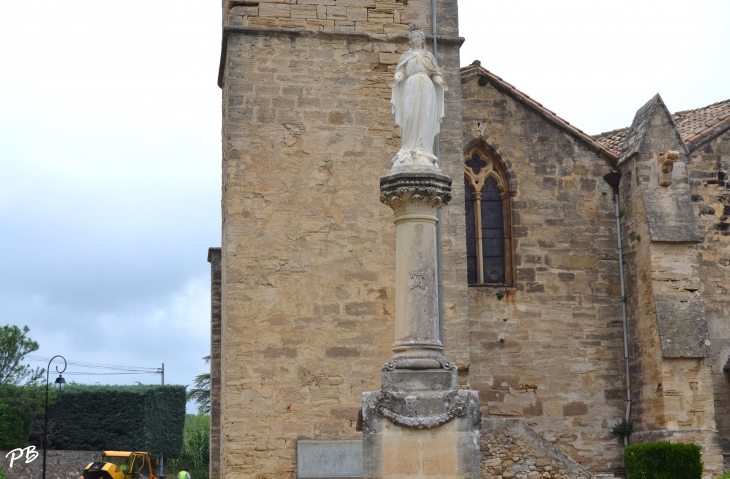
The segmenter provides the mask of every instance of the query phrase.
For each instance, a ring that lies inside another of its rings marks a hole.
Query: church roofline
[[[691,153],[705,143],[730,130],[730,99],[708,105],[704,107],[676,112],[670,115],[676,125],[682,139]],[[592,136],[597,141],[614,152],[619,154],[623,149],[628,129],[625,127]]]
[[[490,72],[481,66],[477,61],[469,65],[461,68],[461,72],[462,82],[475,75],[487,77],[491,84],[500,91],[508,95],[529,108],[554,125],[580,142],[587,148],[595,153],[601,158],[612,166],[616,166],[618,158],[618,156],[596,140],[591,136],[572,125],[544,106],[502,79],[498,76]]]
[[[673,115],[681,118],[676,121],[680,123],[691,115],[695,114],[702,113],[714,107],[722,105],[727,107],[727,116],[710,120],[705,129],[685,138],[685,142],[690,150],[694,150],[701,145],[730,130],[730,99],[723,101],[714,103],[705,107],[686,111],[678,112]]]

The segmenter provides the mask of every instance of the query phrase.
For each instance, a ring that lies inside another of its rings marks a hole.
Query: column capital
[[[387,174],[380,177],[380,186],[381,192],[380,201],[393,209],[396,217],[406,214],[418,214],[435,215],[437,210],[448,203],[452,199],[451,188],[452,180],[448,175],[438,172],[417,170],[415,171],[403,171]]]

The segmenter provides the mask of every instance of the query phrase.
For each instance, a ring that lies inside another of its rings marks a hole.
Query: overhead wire
[[[162,368],[146,367],[128,366],[112,365],[79,361],[66,361],[67,365],[88,369],[106,370],[110,372],[86,372],[82,371],[76,372],[66,372],[67,375],[116,375],[139,374],[162,374]],[[25,358],[31,361],[42,362],[49,362],[51,358],[33,355],[27,355]]]

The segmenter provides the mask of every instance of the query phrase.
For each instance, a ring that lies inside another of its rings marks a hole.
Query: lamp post
[[[49,361],[47,369],[46,394],[45,409],[45,419],[43,443],[43,462],[42,479],[46,479],[46,458],[48,435],[48,393],[49,381],[50,365],[56,358],[60,358],[64,363],[63,369],[59,370],[58,365],[56,367],[56,372],[60,373],[53,384],[61,391],[66,382],[62,375],[67,366],[65,358],[60,355],[56,355]]]

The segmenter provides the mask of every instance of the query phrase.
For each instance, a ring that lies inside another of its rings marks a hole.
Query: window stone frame
[[[464,176],[472,189],[465,192],[465,202],[471,196],[475,203],[474,225],[477,248],[477,283],[470,283],[469,287],[493,287],[498,286],[510,288],[514,286],[514,274],[515,270],[514,261],[514,238],[512,197],[514,193],[510,186],[510,178],[505,165],[500,156],[486,144],[472,145],[466,149],[463,160]],[[483,245],[481,235],[481,206],[481,188],[486,178],[494,178],[500,193],[500,199],[502,204],[504,253],[504,283],[494,283],[484,282],[483,260]],[[481,159],[486,162],[488,166],[480,170],[478,176],[466,163],[477,153]],[[472,226],[467,224],[466,229]]]

